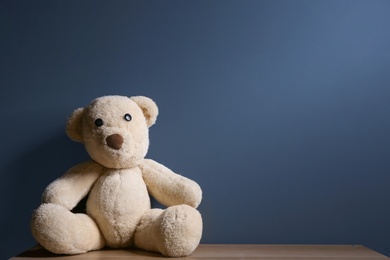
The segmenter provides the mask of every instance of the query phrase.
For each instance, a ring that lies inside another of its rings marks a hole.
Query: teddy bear
[[[34,238],[47,250],[57,254],[79,254],[105,247],[114,248],[129,248],[134,247],[145,250],[157,252],[169,257],[189,256],[198,247],[202,234],[202,217],[197,208],[202,198],[202,190],[196,182],[178,174],[154,160],[145,158],[149,145],[149,128],[155,123],[158,113],[158,107],[152,99],[142,96],[129,97],[113,95],[96,98],[87,107],[75,109],[67,120],[66,133],[70,139],[83,144],[91,160],[78,164],[47,186],[42,195],[42,204],[34,211],[31,222],[31,228]],[[75,213],[71,210],[86,197],[86,213]],[[150,196],[154,197],[165,209],[151,208]]]

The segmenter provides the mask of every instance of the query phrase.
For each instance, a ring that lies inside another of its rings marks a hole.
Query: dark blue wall
[[[390,256],[390,1],[367,1],[117,1],[17,1],[0,1],[1,50],[0,105],[1,135],[0,186],[1,260],[35,245],[29,229],[29,219],[33,209],[37,207],[44,187],[75,164],[88,158],[81,145],[68,140],[64,132],[66,118],[73,109],[88,104],[93,98],[108,94],[145,95],[154,99],[160,107],[160,117],[151,130],[150,157],[199,182],[204,191],[204,200],[200,207],[204,220],[204,234],[202,243],[285,243],[362,244]]]

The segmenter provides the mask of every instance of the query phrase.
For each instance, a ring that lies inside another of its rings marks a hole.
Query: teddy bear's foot
[[[180,205],[178,206],[172,206],[163,211],[159,209],[153,209],[149,211],[143,216],[135,234],[135,245],[140,248],[153,251],[157,251],[166,256],[173,257],[181,257],[190,255],[196,248],[199,244],[202,233],[202,219],[200,213],[195,209],[186,205]]]
[[[104,240],[95,222],[86,214],[74,214],[65,208],[61,206],[53,204],[42,204],[34,213],[31,223],[32,233],[36,240],[46,249],[57,254],[78,254],[93,250],[96,250],[104,247]]]
[[[162,254],[166,256],[175,257],[188,256],[194,251],[199,244],[202,233],[202,219],[200,213],[195,209],[186,205],[181,205],[179,206],[174,206],[170,207],[163,212],[159,218],[162,240],[162,246],[160,249]]]

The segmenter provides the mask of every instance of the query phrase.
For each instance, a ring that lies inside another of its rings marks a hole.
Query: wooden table
[[[369,260],[390,259],[385,256],[367,248],[361,245],[275,245],[243,244],[201,244],[191,256],[184,258],[189,260],[196,259],[261,259],[277,260],[279,259],[298,260],[323,260],[327,259],[332,260]],[[53,254],[45,250],[39,246],[37,246],[10,259],[15,260],[42,259],[49,260],[55,259],[59,260],[78,259],[127,259],[131,260],[154,259],[173,259],[164,257],[160,254],[152,253],[134,249],[130,250],[114,250],[110,249],[90,252],[84,254],[67,256]]]

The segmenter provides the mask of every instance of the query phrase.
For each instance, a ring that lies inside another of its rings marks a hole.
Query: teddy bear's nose
[[[112,134],[106,138],[106,142],[108,146],[114,149],[118,150],[122,147],[123,141],[123,137],[121,135],[117,134]]]

